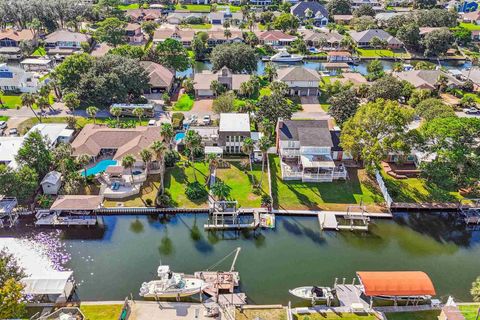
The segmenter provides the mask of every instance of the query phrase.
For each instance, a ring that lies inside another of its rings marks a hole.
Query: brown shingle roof
[[[266,41],[264,40],[273,41],[292,41],[298,38],[295,36],[290,35],[278,30],[272,30],[270,31],[264,31],[257,33],[257,37],[261,40]]]
[[[149,82],[152,87],[170,87],[173,82],[174,76],[175,75],[173,71],[159,64],[149,61],[141,61],[140,63],[142,67],[146,70],[149,76],[150,80]]]
[[[280,81],[319,81],[321,77],[320,76],[317,71],[309,69],[302,67],[291,67],[287,68],[282,68],[277,71],[278,76],[276,77]]]
[[[8,38],[18,42],[18,41],[33,40],[34,38],[34,32],[31,30],[27,29],[21,30],[8,29],[0,32],[0,40]]]
[[[103,201],[103,196],[93,195],[62,195],[57,197],[56,201],[53,203],[50,209],[53,210],[72,210],[76,211],[89,210],[94,210],[100,208]]]

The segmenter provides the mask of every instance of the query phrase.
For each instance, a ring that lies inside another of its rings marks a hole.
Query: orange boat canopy
[[[421,296],[425,295],[434,296],[436,293],[432,281],[426,273],[419,271],[403,271],[401,272],[357,272],[357,276],[364,287],[364,293],[368,296]]]

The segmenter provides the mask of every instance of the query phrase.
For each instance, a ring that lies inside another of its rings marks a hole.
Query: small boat
[[[180,273],[175,273],[171,272],[169,266],[162,265],[158,267],[158,274],[159,280],[154,280],[142,283],[140,290],[139,295],[145,298],[177,298],[191,296],[199,293],[205,288],[205,282],[192,276],[188,276]]]
[[[299,62],[303,60],[303,56],[301,55],[295,54],[291,54],[289,53],[285,50],[281,50],[281,51],[271,57],[270,60],[273,62]]]
[[[332,289],[328,287],[307,286],[299,287],[288,291],[293,295],[297,297],[305,300],[318,301],[329,301],[334,299],[334,293]]]

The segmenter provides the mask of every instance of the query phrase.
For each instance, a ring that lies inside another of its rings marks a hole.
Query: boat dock
[[[342,213],[338,213],[329,211],[319,212],[318,217],[320,228],[322,230],[333,230],[368,231],[369,221],[370,223],[370,218],[365,215],[366,211],[365,207],[360,205],[361,206],[352,206],[348,207],[347,211]]]

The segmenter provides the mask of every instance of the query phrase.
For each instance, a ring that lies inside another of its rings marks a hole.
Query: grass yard
[[[138,9],[140,8],[140,4],[138,3],[131,3],[133,4],[123,5],[118,5],[117,9],[118,8],[120,10],[131,10]]]
[[[32,54],[32,56],[45,56],[46,54],[46,52],[45,47],[41,46],[39,46]]]
[[[250,173],[249,166],[245,172],[242,168],[240,161],[228,161],[231,165],[230,168],[218,168],[217,170],[216,179],[222,181],[230,187],[231,187],[231,199],[238,201],[240,206],[250,208],[260,207],[261,203],[261,194],[256,195],[253,192],[254,179],[258,183],[261,177],[261,164],[253,164],[253,172]],[[262,188],[262,194],[268,194],[268,176],[265,163],[265,172],[263,173]]]
[[[245,309],[241,312],[238,308],[235,313],[235,320],[251,320],[255,319],[272,320],[286,320],[287,318],[286,310],[283,308],[279,308],[275,309]]]
[[[294,315],[294,319],[297,320],[318,320],[332,319],[359,320],[374,320],[378,319],[375,316],[366,314],[344,313],[323,312],[323,313],[310,314],[306,315]]]
[[[457,191],[448,191],[441,189],[434,185],[427,183],[425,179],[418,178],[396,179],[388,175],[383,172],[382,174],[384,181],[391,196],[395,202],[456,202],[463,198]]]
[[[411,58],[409,54],[403,50],[399,51],[398,50],[382,49],[362,49],[360,48],[356,50],[360,56],[360,57],[371,58],[383,58],[381,57],[396,58],[406,59]]]
[[[205,23],[207,24],[189,24],[188,23],[187,28],[203,30],[211,29],[212,28],[212,24]]]
[[[20,95],[2,95],[1,98],[2,103],[3,101],[3,106],[9,109],[14,109],[22,106],[21,98]]]
[[[465,318],[467,320],[476,320],[476,317],[478,313],[479,307],[480,309],[480,304],[475,304],[477,305],[460,305],[458,306],[461,312]]]
[[[197,201],[190,201],[185,194],[186,186],[188,182],[194,182],[195,180],[193,172],[193,166],[189,165],[186,162],[182,161],[172,168],[167,168],[165,175],[165,190],[169,192],[174,206],[179,207],[192,208],[207,207],[207,198]],[[208,170],[208,164],[203,162],[195,162],[195,168],[198,181],[202,184],[205,184],[209,171]]]
[[[160,187],[160,175],[149,175],[146,182],[143,185],[141,189],[139,194],[134,196],[123,199],[113,199],[104,201],[104,207],[116,207],[120,204],[125,207],[142,207],[147,206],[146,200],[151,198],[152,204],[155,204],[156,195]]]
[[[278,156],[269,155],[270,168],[272,179],[272,194],[274,207],[281,209],[304,210],[345,210],[349,205],[362,203],[379,211],[384,200],[375,182],[369,178],[363,170],[349,169],[349,180],[320,183],[306,183],[299,181],[283,181],[281,178],[280,160]]]
[[[7,116],[0,116],[0,121],[8,121],[9,117]]]
[[[190,96],[187,94],[182,94],[177,101],[173,106],[173,110],[176,111],[188,111],[192,109],[194,103],[194,99]]]
[[[176,4],[175,6],[175,10],[187,10],[191,12],[210,12],[211,8],[210,5],[191,4],[185,5],[187,4]]]
[[[438,310],[433,310],[431,311],[427,311],[409,312],[387,313],[386,315],[388,320],[437,320],[439,315],[440,315],[440,311]]]
[[[460,23],[460,26],[465,28],[471,31],[473,31],[480,30],[480,25],[479,25],[472,23]]]
[[[81,305],[80,309],[84,315],[86,320],[105,320],[118,319],[120,316],[122,308],[122,305]]]

